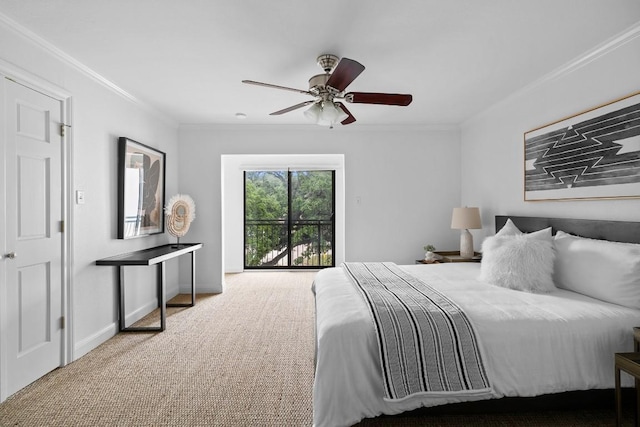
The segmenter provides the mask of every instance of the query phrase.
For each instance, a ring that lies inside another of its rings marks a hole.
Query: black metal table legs
[[[192,307],[195,305],[196,295],[195,285],[196,281],[195,273],[196,269],[195,250],[191,254],[191,301],[187,303],[166,303],[166,270],[164,261],[157,264],[157,289],[160,312],[160,326],[126,326],[124,276],[123,266],[117,266],[118,280],[119,322],[119,328],[120,332],[163,332],[166,328],[166,307]]]
[[[166,277],[165,262],[161,262],[157,264],[157,285],[158,303],[160,310],[160,326],[126,326],[125,304],[124,273],[122,266],[117,266],[118,272],[119,307],[119,328],[120,332],[163,332],[166,328],[166,285],[165,281]]]
[[[195,252],[191,252],[191,303],[168,303],[166,307],[193,307],[195,304],[195,294],[196,296],[195,287],[195,273],[196,269],[195,262]]]

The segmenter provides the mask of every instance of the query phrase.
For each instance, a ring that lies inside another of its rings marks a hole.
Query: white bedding
[[[444,293],[464,310],[474,325],[482,348],[484,361],[493,389],[493,398],[508,396],[532,396],[574,390],[582,390],[614,387],[613,365],[615,352],[632,351],[632,327],[640,325],[640,311],[604,302],[576,293],[559,289],[549,294],[534,294],[487,285],[478,280],[480,263],[448,263],[444,264],[400,266]],[[397,402],[383,401],[382,380],[377,344],[370,314],[362,298],[341,267],[321,270],[315,278],[317,356],[313,398],[315,427],[352,425],[364,418],[385,414],[394,414],[422,407],[487,398],[469,396],[463,397],[441,396],[410,398]],[[633,385],[631,377],[623,376],[623,386]]]

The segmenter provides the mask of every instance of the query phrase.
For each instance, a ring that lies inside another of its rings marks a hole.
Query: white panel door
[[[5,272],[2,294],[6,296],[3,317],[7,325],[2,331],[5,346],[2,381],[3,394],[7,397],[50,371],[63,364],[62,315],[62,236],[60,225],[62,218],[62,139],[60,130],[62,102],[5,79],[5,115],[4,150],[6,170],[5,252],[2,262]]]

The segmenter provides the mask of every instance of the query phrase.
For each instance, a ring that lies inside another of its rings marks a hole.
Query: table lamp
[[[473,235],[469,231],[469,229],[482,229],[479,207],[461,207],[453,209],[451,229],[461,229],[460,242],[460,255],[462,258],[471,259],[474,255]]]

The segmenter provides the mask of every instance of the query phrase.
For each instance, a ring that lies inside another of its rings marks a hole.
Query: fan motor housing
[[[331,73],[339,61],[341,59],[335,55],[329,54],[323,54],[317,57],[317,63],[327,74]]]
[[[309,79],[309,90],[319,92],[325,91],[326,84],[331,74],[319,74],[314,76]]]

